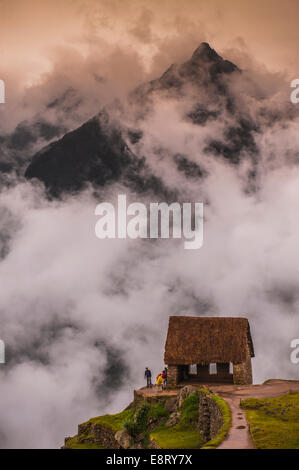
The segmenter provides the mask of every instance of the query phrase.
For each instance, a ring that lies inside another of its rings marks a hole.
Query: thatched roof
[[[170,316],[169,321],[168,334],[166,339],[164,360],[165,364],[175,364],[179,365],[196,364],[201,364],[225,362],[240,363],[246,359],[248,350],[247,345],[248,344],[251,357],[254,357],[254,352],[248,320],[244,318],[218,317],[202,317]]]

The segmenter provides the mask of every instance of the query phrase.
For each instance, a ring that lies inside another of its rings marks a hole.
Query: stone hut
[[[251,357],[254,357],[254,352],[249,323],[246,318],[219,317],[205,317],[171,316],[169,320],[169,324],[165,348],[164,362],[168,365],[168,385],[176,385],[182,382],[217,383],[252,384],[252,374]]]

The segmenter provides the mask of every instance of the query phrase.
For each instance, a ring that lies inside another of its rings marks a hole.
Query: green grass
[[[104,449],[104,447],[93,443],[79,443],[78,440],[78,436],[74,436],[73,438],[69,439],[66,443],[66,448],[71,449]]]
[[[149,413],[149,417],[153,417],[151,418],[157,419],[170,416],[169,415],[169,413],[165,408],[165,400],[160,400],[156,405],[152,405],[150,408]]]
[[[109,428],[116,432],[124,428],[125,422],[133,416],[135,410],[131,409],[129,410],[125,410],[121,412],[114,415],[105,415],[93,418],[82,424],[87,426],[87,430],[85,434],[81,434],[80,437],[82,439],[94,439],[94,435],[90,431],[92,425],[98,424]],[[104,447],[90,442],[78,442],[78,434],[71,439],[66,442],[66,447],[72,449],[104,449]]]
[[[158,421],[161,425],[161,421],[165,420],[169,416],[169,412],[165,408],[165,399],[154,403],[149,400],[147,400],[140,405],[137,409],[134,415],[126,422],[125,422],[124,426],[128,433],[132,436],[134,440],[142,433],[146,433],[143,442],[145,446],[147,446],[149,438],[148,432],[146,432],[149,422]]]
[[[182,414],[181,418],[180,425],[183,430],[184,426],[187,429],[191,426],[196,424],[198,422],[199,414],[199,398],[198,393],[194,393],[185,398],[185,399],[183,403],[182,410]]]
[[[199,406],[199,398],[197,393],[193,393],[184,400],[182,408],[182,413],[180,421],[178,424],[172,427],[166,427],[164,423],[153,430],[150,434],[150,438],[156,441],[161,449],[188,449],[199,448],[202,443],[200,434],[196,428],[196,424],[198,420]]]
[[[210,395],[211,393],[211,391],[205,388],[201,388],[200,390],[199,388],[199,392],[203,393],[207,395]]]
[[[149,403],[145,402],[138,408],[134,416],[135,417],[132,417],[124,423],[124,427],[130,436],[134,439],[136,439],[138,435],[142,433],[146,430],[149,417],[150,406]]]
[[[201,438],[199,432],[195,429],[191,429],[187,430],[185,429],[181,429],[180,425],[178,425],[170,428],[165,426],[157,429],[150,434],[150,438],[155,440],[158,444],[160,448],[165,449],[193,449],[198,448],[202,445]]]
[[[213,399],[220,409],[222,414],[223,422],[223,424],[217,436],[213,439],[205,444],[202,448],[203,449],[212,449],[217,448],[227,435],[231,426],[231,412],[229,407],[225,400],[219,396],[215,395],[210,395],[210,398]]]
[[[290,393],[286,395],[274,398],[258,399],[250,398],[241,401],[241,406],[246,412],[246,417],[250,425],[250,432],[256,448],[261,449],[299,449],[299,393]]]
[[[112,415],[109,414],[93,418],[92,418],[84,424],[94,424],[92,425],[99,424],[110,428],[115,432],[120,430],[124,428],[125,423],[130,420],[133,416],[134,412],[134,409],[128,409],[130,410],[125,410],[119,413]]]

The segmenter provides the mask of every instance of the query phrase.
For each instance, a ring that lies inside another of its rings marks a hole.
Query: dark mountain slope
[[[139,153],[139,147],[133,146],[143,138],[142,132],[128,131],[124,126],[111,121],[108,109],[113,109],[113,105],[73,131],[68,133],[62,138],[46,147],[35,155],[25,174],[26,178],[37,178],[43,182],[51,195],[57,196],[66,191],[79,191],[87,182],[99,186],[115,181],[121,181],[137,191],[151,190],[166,195],[167,191],[160,179],[152,174],[145,163],[145,159]],[[251,121],[238,119],[234,104],[226,83],[225,77],[234,73],[241,74],[237,66],[221,57],[206,43],[202,43],[195,51],[189,60],[180,65],[173,65],[158,79],[142,85],[131,94],[130,99],[133,106],[123,112],[122,121],[126,123],[126,112],[140,107],[139,117],[135,116],[136,121],[144,119],[150,106],[151,96],[156,93],[165,95],[164,91],[179,100],[187,96],[191,104],[190,112],[181,117],[195,125],[204,126],[210,121],[217,120],[224,122],[223,117],[225,113],[231,116],[231,123],[221,140],[216,137],[205,142],[204,153],[222,157],[235,164],[239,162],[243,152],[251,153],[255,158],[257,153],[253,135],[257,128]],[[187,168],[184,172],[187,179],[191,174],[200,178],[205,175],[204,169],[194,171],[193,164],[184,155],[184,161],[178,160],[173,156],[180,172]],[[128,145],[132,146],[133,152]]]
[[[124,169],[133,164],[136,159],[124,142],[121,136],[120,132],[110,126],[103,124],[103,115],[89,120],[76,130],[68,133],[61,139],[53,143],[35,155],[25,174],[27,178],[37,178],[41,180],[53,195],[57,195],[63,191],[75,191],[81,189],[85,182],[89,182],[100,185],[119,178]]]
[[[141,192],[151,190],[158,194],[162,193],[168,197],[172,196],[163,185],[162,181],[150,173],[143,158],[137,158],[131,151],[123,139],[121,132],[112,125],[107,114],[102,112],[75,130],[66,134],[62,139],[52,143],[34,156],[31,163],[24,174],[27,179],[36,178],[44,183],[48,192],[51,196],[58,197],[64,192],[76,192],[80,190],[88,183],[100,186],[116,181],[121,180],[135,190]]]

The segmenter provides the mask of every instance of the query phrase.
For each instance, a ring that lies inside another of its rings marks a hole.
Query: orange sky
[[[57,54],[71,48],[84,55],[90,54],[108,61],[111,53],[116,60],[118,51],[127,50],[153,76],[163,71],[171,62],[184,60],[203,39],[208,42],[220,53],[244,66],[241,55],[245,52],[275,71],[288,71],[292,77],[299,75],[298,54],[299,34],[298,30],[299,0],[103,0],[0,0],[0,47],[1,57],[0,72],[20,78],[28,85],[38,81],[40,74],[51,69],[51,65]],[[122,69],[124,74],[128,73],[125,62]],[[117,66],[114,73],[119,73]]]

